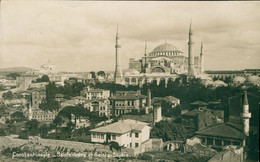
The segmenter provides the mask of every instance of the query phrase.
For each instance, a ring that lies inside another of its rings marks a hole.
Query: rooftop
[[[129,119],[125,120],[121,120],[115,123],[105,126],[90,130],[92,132],[110,133],[119,134],[123,134],[134,130],[137,131],[142,131],[143,128],[149,124],[147,123],[141,122]]]
[[[220,137],[236,139],[245,139],[246,137],[246,135],[245,134],[234,127],[226,123],[222,123],[220,124],[219,124],[207,127],[203,129],[196,132],[194,133],[197,135],[202,135],[211,136]]]

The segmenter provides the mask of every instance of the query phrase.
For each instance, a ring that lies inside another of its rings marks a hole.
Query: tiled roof
[[[206,103],[201,101],[197,101],[190,104],[193,105],[205,105],[205,106],[209,104]]]
[[[109,97],[109,99],[116,100],[132,100],[143,99],[147,98],[147,96],[131,92],[132,91],[127,92],[126,90],[125,94],[123,93],[116,93],[116,95]]]
[[[198,109],[193,109],[193,110],[187,112],[187,113],[181,115],[184,116],[197,116],[199,111]]]
[[[109,90],[99,89],[91,89],[88,91],[86,92],[100,92],[107,91]]]
[[[144,127],[148,125],[148,123],[140,122],[133,120],[128,119],[126,120],[121,120],[115,123],[105,126],[90,130],[91,132],[95,132],[108,133],[123,134],[129,132],[133,130],[141,131]]]
[[[208,127],[203,129],[196,132],[195,133],[195,134],[200,135],[212,136],[219,137],[229,138],[238,139],[245,139],[246,137],[246,135],[242,132],[238,130],[232,126],[226,123],[221,123],[223,124],[219,124]]]

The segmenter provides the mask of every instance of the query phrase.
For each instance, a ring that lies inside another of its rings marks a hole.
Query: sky
[[[201,39],[204,43],[205,70],[239,70],[247,68],[260,68],[260,2],[255,1],[237,2],[232,1],[212,2],[207,1],[203,2],[153,1],[129,1],[125,2],[119,1],[42,1],[16,0],[10,1],[6,0],[2,0],[1,5],[0,36],[1,40],[0,49],[0,68],[11,67],[26,67],[39,68],[40,65],[48,63],[56,65],[57,70],[64,71],[113,71],[115,68],[115,39],[117,24],[119,29],[120,41],[122,48],[120,50],[122,68],[127,70],[129,62],[129,58],[140,58],[144,55],[145,41],[147,42],[147,52],[151,52],[155,47],[166,42],[175,45],[187,56],[188,48],[188,32],[191,19],[194,34],[195,48],[195,56],[199,56]]]

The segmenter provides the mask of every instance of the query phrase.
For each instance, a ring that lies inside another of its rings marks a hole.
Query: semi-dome
[[[237,77],[233,78],[233,83],[237,83],[240,84],[245,82],[246,81],[245,77],[241,76],[235,76]]]
[[[152,52],[156,52],[154,53],[159,52],[165,52],[172,51],[180,53],[184,53],[183,52],[179,50],[176,46],[173,45],[168,43],[163,43],[165,44],[162,44],[154,48]]]
[[[252,75],[254,76],[250,76],[247,78],[247,82],[251,83],[255,83],[256,84],[260,82],[260,78],[257,76]]]

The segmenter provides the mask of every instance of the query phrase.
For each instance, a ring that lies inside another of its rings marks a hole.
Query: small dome
[[[245,82],[246,80],[244,77],[240,76],[235,76],[237,77],[233,78],[233,83],[239,83],[240,84]]]
[[[174,51],[179,53],[183,53],[183,52],[179,50],[176,46],[173,45],[168,43],[163,43],[165,44],[160,45],[155,48],[154,48],[152,52],[159,52]]]
[[[247,82],[254,83],[256,84],[260,82],[260,78],[259,77],[254,75],[255,76],[250,76],[247,78]]]

